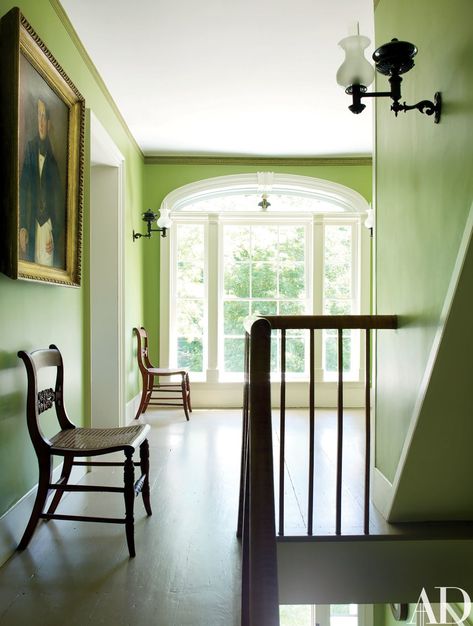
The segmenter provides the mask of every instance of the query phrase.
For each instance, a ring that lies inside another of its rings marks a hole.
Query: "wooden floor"
[[[47,626],[97,624],[163,626],[231,626],[239,624],[240,606],[240,545],[235,536],[238,496],[241,435],[241,411],[195,410],[188,424],[179,409],[165,412],[149,411],[145,420],[152,425],[150,441],[153,516],[147,519],[140,497],[135,510],[137,558],[129,560],[122,526],[53,521],[40,524],[27,550],[16,554],[0,569],[0,623],[10,626],[30,624]],[[307,412],[292,411],[288,421],[286,472],[287,531],[304,535],[307,493],[306,440]],[[315,532],[333,533],[334,462],[335,456],[335,415],[333,411],[320,411],[317,415]],[[344,501],[344,532],[358,532],[362,524],[361,491],[363,440],[361,411],[346,412],[346,431]],[[122,499],[115,494],[72,494],[65,498],[60,512],[122,515]],[[120,469],[100,468],[83,478],[91,484],[103,481],[120,485],[122,478]],[[275,418],[275,447],[279,443]]]

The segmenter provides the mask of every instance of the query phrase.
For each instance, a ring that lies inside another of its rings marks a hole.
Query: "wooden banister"
[[[279,515],[278,534],[284,537],[284,469],[286,413],[285,407],[286,391],[286,329],[309,330],[309,457],[308,480],[308,512],[307,535],[313,536],[315,448],[315,330],[337,329],[338,363],[337,442],[335,535],[342,536],[342,511],[343,429],[344,425],[343,402],[343,330],[365,330],[365,427],[364,516],[363,533],[369,535],[371,421],[370,416],[371,330],[397,329],[397,317],[390,315],[375,316],[371,315],[315,316],[304,315],[299,316],[265,316],[249,318],[245,321],[245,370],[240,498],[237,535],[243,537],[242,582],[242,626],[278,626],[279,618],[272,435],[270,366],[271,360],[271,331],[280,329],[281,362],[280,377]]]

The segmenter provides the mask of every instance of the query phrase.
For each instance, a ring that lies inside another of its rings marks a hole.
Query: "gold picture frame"
[[[85,100],[17,7],[13,8],[0,21],[0,149],[2,165],[0,169],[0,210],[1,230],[0,270],[9,277],[69,286],[79,286],[81,277],[82,217],[83,193]]]

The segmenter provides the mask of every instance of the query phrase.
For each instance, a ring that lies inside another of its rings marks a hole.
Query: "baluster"
[[[242,538],[242,533],[244,506],[246,494],[245,485],[247,484],[246,480],[248,449],[248,428],[249,406],[249,366],[250,344],[250,336],[248,332],[245,332],[244,355],[244,375],[243,398],[243,413],[241,458],[240,475],[240,482],[239,503],[237,529],[237,537]]]
[[[285,422],[286,384],[285,373],[286,375],[286,330],[282,328],[280,337],[281,361],[281,376],[280,399],[280,447],[279,470],[279,528],[278,535],[284,535],[284,481],[285,459]]]
[[[371,414],[370,405],[371,401],[370,392],[371,358],[371,351],[370,330],[368,327],[365,332],[366,334],[365,355],[366,370],[365,377],[365,474],[364,497],[364,534],[369,534],[369,518],[370,496],[370,465],[371,443]]]
[[[307,535],[313,535],[313,503],[314,481],[314,459],[315,437],[315,372],[314,368],[315,366],[314,329],[310,329],[310,345],[309,349],[310,369],[309,396],[309,453],[308,488],[308,514]]]
[[[341,534],[341,508],[342,486],[342,468],[343,446],[343,329],[338,329],[338,390],[337,413],[337,466],[336,489],[336,535]]]

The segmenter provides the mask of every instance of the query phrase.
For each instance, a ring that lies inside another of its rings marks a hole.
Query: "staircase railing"
[[[337,439],[335,535],[341,535],[342,507],[342,474],[344,413],[343,400],[343,330],[365,330],[365,453],[364,476],[364,533],[369,535],[371,404],[370,400],[371,376],[371,330],[397,328],[397,316],[267,316],[248,321],[245,325],[245,370],[240,495],[237,536],[242,537],[242,626],[278,626],[279,622],[277,559],[272,430],[270,365],[271,361],[271,330],[280,330],[280,418],[278,535],[284,535],[284,469],[286,425],[286,331],[292,329],[309,330],[309,455],[307,511],[307,535],[313,537],[315,424],[315,330],[337,329],[338,362],[337,383]]]

